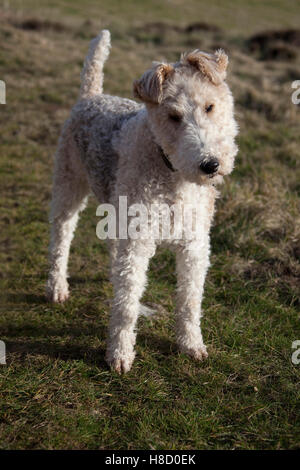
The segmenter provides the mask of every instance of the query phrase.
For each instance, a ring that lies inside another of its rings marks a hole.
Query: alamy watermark
[[[4,81],[0,80],[0,104],[6,104],[6,85]]]
[[[6,346],[4,341],[0,340],[0,365],[5,365],[6,363]]]
[[[203,209],[197,205],[188,203],[174,204],[170,206],[166,203],[146,205],[136,203],[128,206],[127,196],[119,196],[118,209],[112,204],[101,204],[97,207],[96,214],[102,218],[97,224],[96,231],[97,237],[102,240],[107,239],[157,239],[161,240],[178,239],[184,238],[188,240],[196,239],[202,234],[203,220]]]
[[[296,80],[292,82],[291,86],[293,89],[297,89],[292,93],[291,99],[293,104],[298,105],[300,104],[300,80]]]
[[[294,365],[299,365],[300,363],[300,340],[294,340],[292,344],[292,349],[296,349],[295,350],[292,354],[291,360]]]

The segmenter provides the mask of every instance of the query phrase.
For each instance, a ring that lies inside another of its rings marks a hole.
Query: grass
[[[300,446],[299,405],[299,367],[291,362],[292,342],[299,339],[299,108],[291,103],[291,81],[300,78],[299,52],[295,61],[261,61],[250,55],[245,42],[251,34],[266,29],[297,26],[299,11],[297,2],[270,1],[234,2],[234,18],[232,1],[191,2],[159,2],[155,0],[122,2],[118,1],[86,2],[57,0],[40,2],[29,1],[25,4],[19,1],[1,2],[3,19],[1,28],[0,77],[7,84],[7,105],[1,105],[0,167],[1,189],[0,246],[0,273],[1,295],[0,337],[7,345],[7,365],[0,366],[0,444],[2,449],[290,449]],[[105,71],[105,88],[107,92],[131,97],[131,84],[154,59],[176,60],[182,50],[197,47],[210,50],[220,44],[230,53],[231,63],[229,78],[236,99],[240,149],[235,171],[222,187],[212,234],[212,264],[206,284],[204,304],[203,332],[210,356],[206,362],[197,363],[177,352],[173,330],[174,294],[176,285],[173,256],[167,251],[159,251],[151,263],[148,288],[143,301],[158,308],[157,316],[139,319],[136,363],[128,375],[121,377],[109,371],[104,362],[105,339],[112,289],[108,279],[108,255],[106,247],[96,237],[96,202],[92,201],[80,220],[70,259],[71,298],[66,304],[55,306],[45,303],[44,289],[47,273],[48,215],[51,187],[52,156],[61,126],[78,94],[80,71],[90,38],[99,31],[99,24],[112,30],[113,50]],[[183,29],[196,19],[217,25],[222,31],[187,33]],[[25,21],[33,18],[38,26],[36,30],[24,28]]]

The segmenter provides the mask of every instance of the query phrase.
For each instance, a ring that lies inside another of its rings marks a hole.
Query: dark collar
[[[173,166],[169,159],[168,159],[167,155],[166,155],[161,147],[159,147],[160,153],[163,161],[167,167],[168,168],[173,172],[177,171]]]

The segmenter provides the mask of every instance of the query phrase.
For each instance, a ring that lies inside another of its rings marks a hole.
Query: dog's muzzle
[[[219,165],[219,163],[217,159],[215,158],[208,158],[210,159],[206,159],[202,162],[201,163],[199,167],[205,174],[210,175],[211,175],[217,172]]]

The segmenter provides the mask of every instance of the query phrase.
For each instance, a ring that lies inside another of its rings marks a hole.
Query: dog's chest
[[[184,241],[193,240],[197,240],[201,241],[210,228],[214,207],[215,189],[211,187],[199,186],[193,183],[185,183],[177,185],[167,184],[157,181],[145,188],[145,196],[138,200],[131,200],[133,204],[129,204],[129,211],[132,215],[128,219],[128,224],[136,225],[136,217],[140,218],[145,227],[146,220],[147,229],[145,233],[145,238],[154,238],[157,244],[175,245]],[[130,208],[134,208],[133,212]]]

